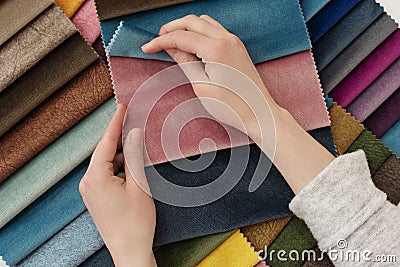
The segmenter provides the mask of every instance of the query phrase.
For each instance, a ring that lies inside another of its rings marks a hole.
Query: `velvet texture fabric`
[[[380,190],[384,191],[387,195],[388,200],[392,203],[396,205],[400,202],[400,159],[396,155],[392,154],[380,167],[373,177],[372,179],[374,183]]]
[[[393,94],[377,109],[364,121],[364,125],[375,135],[379,138],[393,125],[395,124],[400,117],[400,91],[398,88],[394,94]]]
[[[111,81],[107,67],[101,60],[98,60],[68,83],[22,120],[18,124],[12,131],[0,138],[0,156],[4,159],[0,164],[0,181],[4,180],[10,174],[20,167],[40,151],[51,143],[67,130],[106,100],[111,97],[113,93]]]
[[[308,21],[320,10],[331,0],[322,0],[318,1],[310,0],[301,0],[300,2],[303,10],[305,20]]]
[[[279,234],[284,228],[287,224],[290,221],[291,217],[285,217],[283,218],[275,219],[243,227],[241,230],[244,235],[256,250],[264,250],[266,245],[269,247]]]
[[[188,267],[194,266],[197,264],[215,249],[236,231],[230,231],[211,235],[182,241],[159,247],[154,253],[158,266],[163,267],[173,266]]]
[[[85,267],[95,267],[102,266],[113,267],[115,266],[112,258],[110,253],[107,248],[104,246],[99,250],[97,251],[82,263],[78,266]]]
[[[20,213],[0,230],[0,253],[10,266],[14,266],[64,227],[83,212],[86,208],[79,193],[76,193],[80,181],[87,169],[90,160],[86,160],[46,192]]]
[[[71,171],[85,159],[90,156],[104,132],[115,110],[115,103],[113,99],[110,99],[86,117],[45,149],[2,183],[0,190],[0,201],[2,205],[0,212],[0,228],[9,221],[57,182]]]
[[[61,8],[69,18],[73,17],[73,16],[78,10],[85,1],[86,0],[54,0]]]
[[[56,5],[52,5],[37,18],[31,22],[0,47],[0,92],[34,65],[56,47],[73,34],[76,30],[74,26],[71,22],[65,15]]]
[[[400,156],[400,141],[399,143],[400,137],[400,120],[398,120],[382,137],[381,139],[384,144],[388,146],[395,152],[397,156]]]
[[[83,36],[90,45],[93,45],[100,35],[100,24],[97,18],[96,9],[94,0],[86,0],[85,2],[72,19],[73,23]]]
[[[26,115],[53,93],[96,60],[98,56],[93,50],[78,33],[76,33],[50,53],[1,93],[0,98],[0,131],[0,137]],[[52,70],[50,77],[49,70]]]
[[[192,13],[198,15],[207,14],[216,19],[230,31],[238,36],[246,46],[250,56],[254,63],[258,63],[310,49],[311,45],[301,11],[298,2],[289,0],[273,1],[265,1],[222,0],[218,1],[195,1],[180,5],[175,5],[163,8],[107,20],[101,22],[103,41],[108,48],[110,56],[129,56],[137,58],[144,58],[161,59],[173,61],[163,52],[150,55],[141,52],[140,46],[149,41],[157,35],[162,25],[175,19]],[[109,44],[121,20],[127,30],[117,34],[112,45]],[[127,50],[126,46],[127,42],[131,44]],[[250,16],[251,20],[243,19]]]
[[[340,105],[345,108],[352,101],[380,75],[400,56],[400,31],[398,28],[393,34],[382,43],[366,58],[341,82],[331,91],[330,96]]]
[[[238,230],[221,244],[201,261],[197,266],[200,267],[204,267],[213,266],[217,267],[234,266],[252,266],[256,265],[259,261],[257,253],[253,249],[239,230]]]
[[[43,266],[58,266],[62,267],[77,266],[103,246],[103,242],[88,212],[82,214],[78,217],[61,231],[54,236],[16,266],[24,266],[29,267],[34,266],[38,263]],[[91,247],[90,249],[80,250],[80,244],[87,239],[92,240]],[[86,228],[80,228],[78,227],[85,224]],[[88,221],[92,223],[83,223]]]
[[[352,144],[363,131],[365,129],[363,125],[358,122],[354,117],[339,106],[335,102],[330,109],[329,114],[331,119],[331,123],[332,133],[335,143],[338,154],[341,155],[345,153]]]
[[[360,149],[364,150],[367,158],[369,168],[370,168],[371,175],[374,175],[378,169],[392,153],[389,148],[384,145],[384,138],[382,138],[382,142],[373,135],[370,131],[364,130],[360,135],[348,149],[348,153],[354,152]]]
[[[320,38],[320,40],[314,44],[313,49],[314,56],[318,67],[318,70],[321,71],[348,45],[362,32],[378,17],[382,14],[383,8],[373,0],[363,0],[356,6],[337,23],[329,30],[327,34]]]
[[[322,96],[314,63],[309,50],[296,54],[256,65],[258,70],[265,84],[268,84],[268,89],[275,101],[289,111],[304,129],[310,130],[328,126],[330,122]],[[144,81],[159,71],[172,65],[171,63],[158,61],[118,57],[110,57],[109,59],[116,97],[118,102],[127,105],[135,92]],[[153,109],[146,133],[146,145],[152,149],[148,153],[152,164],[165,162],[166,158],[162,149],[160,132],[166,115],[181,102],[195,97],[190,84],[173,90],[163,97]],[[197,119],[186,125],[181,133],[180,146],[182,153],[186,156],[199,154],[198,143],[204,138],[208,137],[215,141],[219,150],[243,144],[232,144],[219,124],[211,120],[205,119],[201,120]],[[136,73],[135,79],[131,78],[131,73]],[[136,115],[141,113],[139,106]],[[294,88],[296,88],[296,94],[292,94]],[[175,155],[175,159],[180,158],[180,155]]]
[[[370,115],[387,99],[400,87],[400,57],[388,68],[367,88],[352,102],[348,105],[347,110],[353,115],[361,122],[362,122]]]
[[[320,73],[320,78],[325,92],[328,93],[337,85],[359,64],[387,38],[397,29],[398,25],[387,14],[383,14],[376,20],[343,51],[323,70]]]
[[[1,45],[14,35],[26,25],[41,13],[54,2],[50,0],[34,0],[30,1],[22,0],[4,0],[0,2],[0,29],[2,29],[0,32],[0,45]]]
[[[361,1],[359,0],[331,0],[314,16],[307,22],[307,26],[309,31],[311,40],[313,44],[315,43],[330,29],[342,18],[357,4]],[[312,2],[318,2],[317,0]]]

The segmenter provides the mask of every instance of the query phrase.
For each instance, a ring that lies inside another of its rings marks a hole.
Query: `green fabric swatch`
[[[302,257],[302,251],[312,249],[317,245],[317,243],[309,229],[304,222],[304,221],[294,216],[288,223],[287,225],[274,241],[268,249],[268,258],[266,259],[268,263],[271,267],[286,267],[301,266],[303,262],[301,259]],[[282,261],[277,258],[277,253],[279,250],[283,250],[287,253],[281,256],[288,259],[287,261]],[[298,251],[300,257],[297,257],[294,253],[289,253],[294,250]],[[270,260],[272,250],[275,250],[274,254],[272,254],[272,260]],[[291,260],[289,256],[291,255],[292,254],[292,258],[297,260]]]
[[[354,142],[350,147],[347,152],[348,153],[354,152],[360,149],[364,150],[368,163],[370,169],[371,175],[374,175],[379,168],[392,153],[388,147],[369,131],[364,130]]]
[[[235,232],[235,230],[227,232],[221,233],[191,239],[165,245],[160,247],[154,252],[157,263],[159,267],[191,267],[197,264],[210,253],[218,246],[230,236]]]
[[[115,99],[110,99],[77,124],[16,172],[9,177],[0,187],[0,201],[1,205],[0,214],[0,228],[4,225],[57,182],[91,154],[100,140],[116,108]]]

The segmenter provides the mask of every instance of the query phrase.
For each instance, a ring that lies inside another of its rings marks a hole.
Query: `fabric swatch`
[[[296,54],[256,65],[258,70],[270,93],[277,103],[287,109],[304,129],[310,130],[328,126],[330,122],[323,99],[314,62],[309,50]],[[119,57],[110,57],[109,61],[117,102],[127,105],[135,92],[144,81],[159,71],[172,65],[172,63],[159,61]],[[188,99],[195,98],[191,85],[186,85],[173,90],[163,97],[153,109],[154,117],[149,118],[148,129],[146,133],[146,145],[151,145],[151,150],[147,151],[152,165],[167,161],[161,146],[161,128],[168,113],[180,103]],[[180,135],[180,149],[185,156],[189,156],[199,154],[198,143],[204,138],[211,138],[217,145],[218,150],[244,144],[232,144],[225,132],[219,124],[212,120],[204,119],[192,121],[184,127]],[[132,73],[135,73],[135,79],[132,79]],[[177,154],[174,159],[181,158]],[[295,87],[296,94],[292,93]],[[141,114],[139,108],[137,114]]]
[[[320,73],[320,78],[325,92],[328,93],[337,85],[360,63],[397,29],[398,25],[387,14],[383,14],[375,21],[343,51],[323,70]]]
[[[193,0],[167,0],[163,1],[155,0],[133,0],[135,1],[129,0],[96,0],[96,5],[99,18],[101,20],[109,19],[121,16],[140,12],[159,8],[164,7],[171,5],[183,3],[188,2]]]
[[[186,240],[162,246],[155,250],[154,254],[159,267],[179,266],[180,267],[191,267],[196,265],[222,243],[234,233],[234,231],[229,231],[212,235]]]
[[[0,229],[9,221],[41,195],[57,182],[71,171],[85,159],[90,156],[104,132],[116,108],[114,99],[110,99],[86,117],[45,149],[1,184],[0,191],[0,203],[2,203],[2,208],[0,211]]]
[[[83,162],[65,177],[46,192],[20,213],[12,220],[0,229],[0,253],[10,266],[14,266],[64,227],[83,212],[86,208],[81,198],[80,194],[71,193],[71,186],[78,192],[78,186],[80,181],[87,169],[89,163],[89,159]],[[65,222],[67,216],[72,219]]]
[[[33,0],[29,1],[23,0],[4,0],[0,2],[0,29],[2,29],[0,32],[0,45],[1,45],[14,35],[26,25],[41,13],[54,2],[50,0]]]
[[[307,250],[316,246],[318,242],[313,238],[312,234],[307,226],[303,221],[298,218],[294,216],[288,223],[287,225],[274,241],[268,248],[268,252],[273,250],[277,251],[282,250],[286,251],[286,255],[293,250],[297,250],[301,256],[302,251]],[[266,260],[269,266],[273,267],[276,266],[301,266],[304,261],[298,260],[293,261],[289,257],[287,261],[279,261],[276,256],[278,255],[276,254],[272,254],[272,259],[270,259],[270,254]]]
[[[107,67],[101,60],[98,60],[77,76],[49,98],[26,117],[11,131],[0,138],[0,157],[4,160],[0,162],[0,182],[38,153],[57,138],[107,99],[111,97],[113,93],[111,81]]]
[[[100,23],[98,20],[96,12],[96,8],[94,0],[86,0],[85,2],[72,19],[73,23],[80,32],[87,42],[91,45],[93,45],[100,35]]]
[[[364,122],[365,127],[371,131],[375,135],[379,138],[400,118],[400,89],[397,89],[395,93],[390,96],[384,103],[369,116]]]
[[[307,22],[307,25],[312,43],[314,44],[330,29],[351,10],[354,6],[360,2],[360,0],[331,0],[317,13]],[[318,2],[317,0],[313,2]]]
[[[74,26],[71,22],[65,15],[56,5],[52,5],[37,18],[30,23],[14,36],[1,46],[0,51],[0,92],[4,89],[34,65],[56,47],[73,34],[76,30]]]
[[[304,16],[306,22],[308,21],[330,1],[331,0],[322,0],[318,1],[312,0],[302,0],[300,1]]]
[[[2,92],[0,96],[0,130],[0,136],[2,135],[37,106],[66,83],[96,60],[98,56],[94,51],[77,32],[66,41],[55,49],[34,66]],[[51,69],[51,75],[48,74]]]
[[[16,266],[36,266],[38,262],[42,266],[55,266],[64,267],[77,266],[87,258],[103,246],[103,242],[88,212],[81,215],[41,246],[19,264]],[[87,239],[92,240],[91,249],[81,250],[80,247],[80,243]],[[78,227],[85,224],[86,228],[80,228]],[[92,223],[83,223],[89,221]]]
[[[265,249],[265,246],[269,247],[289,221],[290,221],[291,217],[285,217],[283,218],[275,219],[243,227],[241,231],[248,240],[256,250],[261,250]]]
[[[264,261],[260,261],[257,265],[254,266],[256,267],[268,267]]]
[[[395,152],[397,156],[400,156],[400,141],[399,143],[400,137],[400,120],[398,120],[382,137],[381,139],[384,144],[389,147]]]
[[[246,46],[250,56],[254,63],[258,63],[310,49],[311,45],[298,1],[287,0],[275,1],[264,1],[220,0],[218,1],[195,1],[139,13],[103,21],[101,23],[103,41],[108,49],[109,56],[129,56],[137,58],[173,60],[163,52],[150,55],[143,53],[140,48],[144,43],[149,41],[158,35],[159,30],[162,25],[175,19],[190,14],[207,14],[216,19],[230,31],[238,36]],[[123,25],[114,38],[114,33],[122,20]],[[113,42],[109,43],[113,37]]]
[[[303,267],[334,267],[334,265],[327,254],[325,253],[324,252],[323,256],[321,251],[318,247],[314,249],[315,253],[315,259],[311,259],[307,261],[306,260],[302,266]]]
[[[319,71],[321,71],[347,46],[373,22],[377,18],[383,13],[383,8],[373,0],[363,0],[358,4],[336,24],[322,37],[313,46],[314,57]]]
[[[88,258],[82,263],[78,266],[83,267],[97,267],[102,266],[113,267],[115,266],[113,260],[109,251],[106,246],[104,246],[99,250],[97,251]]]
[[[366,58],[341,82],[330,92],[330,96],[340,105],[345,108],[352,101],[380,75],[400,56],[400,29],[397,29],[393,34],[382,43]]]
[[[73,16],[78,10],[85,1],[86,0],[54,0],[60,7],[69,18],[72,18]]]
[[[354,142],[350,147],[347,152],[348,153],[354,152],[360,149],[364,150],[366,155],[371,174],[373,176],[379,168],[392,153],[387,146],[389,145],[384,142],[384,137],[381,138],[382,142],[373,135],[370,131],[364,130],[360,135]]]
[[[329,110],[329,113],[331,121],[332,134],[334,139],[337,151],[339,155],[343,155],[363,131],[365,127],[357,121],[354,117],[339,106],[335,102]]]
[[[393,154],[383,163],[375,174],[372,178],[373,181],[376,186],[387,194],[387,197],[390,202],[396,205],[400,202],[400,160],[397,156]]]
[[[398,58],[390,67],[386,69],[382,75],[381,75],[366,89],[352,102],[348,105],[347,110],[349,112],[356,118],[361,122],[362,122],[370,115],[387,99],[400,87],[400,58]]]
[[[236,266],[251,267],[257,264],[259,261],[257,253],[253,249],[239,230],[238,230],[221,244],[205,258],[198,264],[195,266],[202,267],[206,267],[211,266],[215,267]]]

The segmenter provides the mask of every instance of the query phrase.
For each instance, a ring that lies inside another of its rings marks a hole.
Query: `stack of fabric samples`
[[[112,260],[87,211],[78,192],[78,184],[88,165],[88,159],[115,109],[114,99],[110,99],[102,105],[113,93],[108,71],[93,50],[85,43],[86,55],[95,54],[95,63],[75,72],[71,71],[82,63],[77,59],[66,62],[64,57],[45,61],[58,48],[68,55],[74,52],[63,47],[68,40],[77,35],[75,28],[61,15],[50,25],[65,35],[68,27],[72,33],[61,41],[50,40],[53,48],[33,50],[32,42],[46,44],[47,34],[35,37],[32,32],[20,37],[18,44],[24,46],[4,49],[27,28],[44,29],[32,24],[51,8],[60,11],[52,2],[36,0],[26,8],[28,14],[16,14],[14,7],[26,1],[6,1],[0,4],[0,15],[20,16],[18,28],[4,34],[0,48],[0,58],[8,59],[2,70],[0,83],[4,85],[4,91],[0,93],[0,99],[11,90],[21,90],[29,85],[37,91],[18,99],[18,106],[28,106],[18,111],[11,95],[4,102],[9,126],[3,129],[0,151],[5,159],[0,168],[4,180],[0,185],[0,201],[4,204],[0,213],[0,254],[9,265],[29,266],[113,266]],[[387,193],[391,202],[398,203],[400,199],[400,161],[387,147],[345,110],[328,98],[329,119],[311,50],[310,35],[316,61],[325,91],[341,105],[340,101],[331,92],[358,68],[362,71],[364,62],[394,34],[394,30],[385,37],[378,37],[377,28],[365,37],[380,43],[368,53],[354,48],[357,40],[383,17],[385,25],[392,25],[392,21],[374,1],[301,1],[301,8],[295,0],[275,1],[199,1],[187,3],[183,0],[168,1],[168,6],[162,1],[130,1],[96,0],[97,11],[102,27],[102,36],[107,50],[114,90],[118,102],[128,104],[133,94],[145,80],[157,72],[174,64],[166,54],[160,53],[149,57],[140,51],[140,46],[158,34],[158,29],[164,22],[189,13],[210,14],[244,41],[257,68],[275,100],[290,111],[304,128],[317,140],[331,151],[340,154],[362,149],[366,152],[374,182],[379,188]],[[203,207],[191,208],[179,208],[156,202],[158,216],[154,250],[159,266],[255,266],[259,261],[256,251],[266,248],[291,250],[317,249],[317,245],[306,225],[291,214],[287,206],[294,195],[274,166],[261,187],[251,194],[248,187],[259,157],[266,157],[252,144],[251,148],[250,160],[243,177],[233,190],[220,200]],[[192,175],[191,180],[204,183],[216,178],[227,166],[230,154],[246,144],[232,144],[214,122],[195,120],[184,128],[182,134],[194,142],[181,144],[180,148],[186,158],[199,154],[198,141],[209,136],[218,144],[217,159],[206,171]],[[159,134],[164,112],[170,110],[179,103],[194,97],[191,86],[183,86],[162,99],[149,126],[155,134],[146,136],[146,143],[151,144],[149,166],[154,165],[158,171],[179,184],[187,182],[188,173],[175,169],[162,152]],[[56,1],[90,44],[104,57],[94,0]],[[387,127],[375,122],[378,127],[389,129],[395,123],[393,114],[394,101],[391,94],[371,114],[381,110],[377,118],[384,116]],[[280,262],[266,260],[270,266],[329,266],[331,262],[294,261]],[[344,60],[353,55],[352,61],[339,63],[351,65],[356,56],[361,61],[337,78],[334,67],[338,57]],[[26,77],[37,77],[36,73],[27,76],[31,70],[51,60],[55,65],[43,65],[40,79],[18,82]],[[385,46],[385,53],[379,52],[369,64],[389,53],[395,54],[397,44],[392,41]],[[327,40],[338,40],[338,31],[359,31],[334,44]],[[26,51],[28,60],[16,60],[9,51]],[[255,21],[243,26],[239,17],[250,12]],[[362,74],[368,87],[375,82],[369,69]],[[66,78],[58,75],[56,66],[73,73]],[[227,18],[216,10],[230,10],[234,20]],[[44,95],[43,90],[49,84],[60,87]],[[358,20],[353,16],[369,17],[369,22]],[[249,43],[251,37],[261,40],[259,44]],[[89,72],[89,68],[97,62],[101,66]],[[349,27],[347,16],[357,27]],[[0,25],[8,25],[9,21],[0,19]],[[273,36],[266,44],[264,35]],[[284,21],[279,27],[273,21]],[[329,84],[335,84],[334,89],[329,90]],[[19,88],[11,88],[17,84],[22,83]],[[180,159],[176,155],[175,162],[179,164]],[[245,32],[252,27],[253,33]],[[33,62],[23,66],[22,62]],[[258,10],[268,10],[259,14]]]

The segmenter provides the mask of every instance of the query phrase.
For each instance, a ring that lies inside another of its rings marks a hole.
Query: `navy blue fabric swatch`
[[[325,6],[307,22],[307,25],[312,43],[315,43],[331,28],[342,18],[357,4],[361,1],[359,0],[332,0]]]
[[[196,1],[138,13],[111,19],[101,21],[102,36],[105,46],[108,46],[121,21],[132,30],[140,28],[139,34],[146,32],[157,35],[161,26],[166,23],[189,14],[194,14],[198,15],[207,14],[216,19],[230,31],[238,36],[245,44],[254,63],[259,63],[272,59],[310,49],[311,45],[298,1],[288,0],[270,1],[248,0],[224,0],[214,1],[204,0],[202,1]],[[128,45],[127,41],[129,38],[129,45],[140,48],[143,44],[143,39],[140,43],[134,40],[134,36],[131,35],[122,37],[122,47]],[[144,58],[158,58],[157,54],[149,55],[145,54],[139,49],[134,49],[129,52],[139,52],[129,56]],[[123,54],[117,49],[113,48],[108,55],[121,56],[128,56]],[[122,36],[117,35],[116,41]]]
[[[330,0],[317,0],[319,1],[313,0],[301,0],[300,3],[303,10],[304,17],[306,22],[310,20],[317,12],[327,4]]]
[[[78,191],[78,186],[80,181],[87,169],[90,160],[85,160],[65,177],[25,209],[2,228],[0,230],[0,255],[6,260],[8,265],[14,265],[20,261],[61,229],[71,221],[87,209],[86,208]]]

